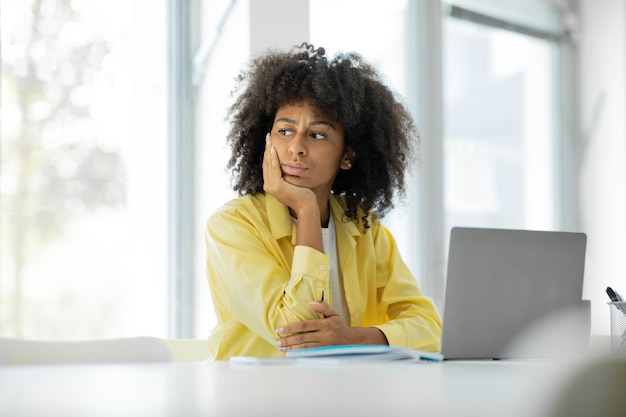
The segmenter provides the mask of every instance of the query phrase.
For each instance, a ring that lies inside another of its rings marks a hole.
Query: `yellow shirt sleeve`
[[[393,237],[389,231],[383,226],[379,225],[373,236],[376,256],[377,271],[377,280],[378,318],[383,323],[374,325],[385,334],[390,345],[400,346],[415,349],[434,351],[440,351],[442,320],[433,300],[422,293],[414,277],[401,257]]]
[[[206,229],[207,275],[219,322],[228,328],[229,334],[219,342],[225,345],[215,349],[244,354],[255,354],[254,348],[241,341],[237,343],[242,347],[239,352],[237,346],[224,346],[233,343],[234,333],[243,339],[261,338],[272,345],[277,338],[275,329],[289,323],[305,320],[319,318],[318,313],[309,306],[309,301],[320,301],[329,290],[329,256],[311,248],[292,245],[292,236],[275,237],[262,211],[248,210],[244,207],[231,206],[218,211],[208,220]]]

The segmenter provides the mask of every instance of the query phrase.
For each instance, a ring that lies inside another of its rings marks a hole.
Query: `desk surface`
[[[542,400],[541,382],[557,367],[549,363],[506,361],[452,361],[441,363],[406,364],[398,363],[381,363],[328,366],[235,365],[228,362],[166,363],[154,364],[12,366],[0,367],[0,415],[13,417],[26,416],[217,416],[365,416],[516,416],[539,415],[532,411]]]

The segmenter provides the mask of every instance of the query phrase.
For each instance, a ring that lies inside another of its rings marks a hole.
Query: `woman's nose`
[[[288,150],[291,155],[297,155],[302,156],[306,154],[306,147],[304,141],[304,135],[299,134],[295,134],[289,144]]]

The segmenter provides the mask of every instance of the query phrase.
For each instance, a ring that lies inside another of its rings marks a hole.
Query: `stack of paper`
[[[287,352],[286,358],[281,358],[267,359],[247,357],[235,357],[231,358],[231,362],[243,364],[278,364],[311,363],[339,364],[343,363],[392,361],[419,362],[439,362],[443,360],[443,355],[438,352],[430,352],[385,345],[338,345],[334,346],[328,346],[294,350]]]
[[[373,361],[397,361],[399,360],[417,362],[426,361],[439,361],[443,360],[443,354],[436,352],[430,352],[415,350],[393,346],[383,345],[339,345],[335,346],[329,346],[295,350],[287,352],[287,358],[311,359],[322,358],[333,358],[350,360]]]

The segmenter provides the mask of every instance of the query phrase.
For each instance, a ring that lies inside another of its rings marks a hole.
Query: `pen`
[[[618,292],[614,290],[610,287],[610,286],[606,288],[606,292],[613,303],[614,302],[622,302],[623,300],[619,293]],[[626,315],[626,306],[619,305],[615,306],[621,311],[625,313]]]
[[[614,302],[622,302],[623,300],[622,298],[617,291],[613,290],[610,286],[606,288],[606,292],[613,303]],[[616,305],[616,306],[622,313],[626,314],[626,306],[622,305]]]
[[[606,290],[606,292],[611,300],[611,301],[616,302],[622,301],[622,299],[620,295],[614,291],[611,287],[607,287]]]

